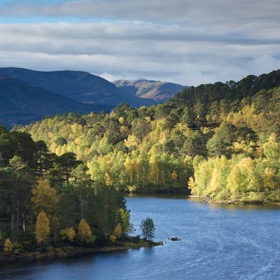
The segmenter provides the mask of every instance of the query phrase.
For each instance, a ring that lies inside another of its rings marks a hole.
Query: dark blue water
[[[133,279],[138,280],[213,279],[254,279],[275,280],[280,279],[280,208],[258,206],[234,207],[218,207],[199,203],[188,199],[141,197],[127,198],[127,205],[131,212],[131,218],[136,230],[135,234],[139,233],[140,222],[147,217],[151,217],[154,221],[156,228],[156,240],[165,241],[164,246],[134,250],[129,250],[124,252],[104,253],[93,256],[76,259],[69,259],[56,261],[49,263],[43,262],[39,263],[10,265],[0,266],[0,279],[21,280],[56,280],[69,279],[124,280]],[[172,242],[168,239],[172,237],[179,237],[181,241]]]

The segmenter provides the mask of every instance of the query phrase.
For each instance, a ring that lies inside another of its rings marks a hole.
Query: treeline
[[[109,242],[113,242],[117,239],[126,237],[131,229],[129,210],[127,212],[123,194],[114,188],[93,181],[88,173],[88,169],[81,161],[77,160],[74,153],[69,152],[59,156],[50,152],[45,143],[40,140],[35,142],[27,132],[10,131],[0,126],[0,251],[18,253],[25,251],[33,251],[37,248],[45,248],[49,245],[62,246],[72,245],[85,246],[103,245]]]
[[[279,147],[280,124],[279,107],[280,86],[280,70],[259,77],[249,76],[239,82],[218,83],[186,89],[164,104],[134,109],[125,104],[121,104],[110,114],[68,115],[49,118],[24,128],[31,134],[34,140],[44,140],[52,152],[60,156],[68,152],[74,152],[79,160],[85,162],[93,181],[125,191],[146,192],[173,192],[191,190],[192,194],[210,197],[215,200],[252,201],[279,201],[280,194],[279,185],[279,160],[280,156]]]

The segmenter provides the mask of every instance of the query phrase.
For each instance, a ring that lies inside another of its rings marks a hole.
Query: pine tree
[[[155,228],[153,220],[151,218],[147,218],[141,222],[141,227],[142,233],[145,239],[150,243],[154,237]]]

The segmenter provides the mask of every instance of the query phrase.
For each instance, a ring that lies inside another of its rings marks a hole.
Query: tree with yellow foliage
[[[122,235],[122,227],[120,223],[118,223],[114,230],[113,234],[116,238],[120,238]]]
[[[81,243],[82,244],[86,243],[87,244],[93,243],[94,241],[94,237],[91,230],[90,226],[88,224],[85,219],[82,219],[79,224],[78,227],[78,231],[77,235],[78,239]]]
[[[67,228],[60,231],[60,233],[62,240],[68,240],[72,242],[73,242],[74,238],[75,238],[76,234],[75,230],[71,227],[69,228]]]
[[[35,231],[37,243],[38,244],[40,245],[46,242],[48,237],[50,233],[50,229],[49,220],[45,212],[43,211],[41,211],[38,216],[37,218],[36,225],[36,231]]]
[[[58,205],[59,201],[59,200],[56,189],[52,188],[47,180],[41,180],[33,187],[32,192],[33,198],[32,196],[32,201],[34,204],[33,208],[35,213],[37,214],[43,211],[49,215],[53,215]]]
[[[13,245],[9,238],[8,237],[5,241],[4,246],[4,250],[3,248],[4,252],[5,253],[11,253],[13,249]]]

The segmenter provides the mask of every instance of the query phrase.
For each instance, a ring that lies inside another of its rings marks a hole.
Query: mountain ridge
[[[40,119],[46,115],[74,112],[88,113],[92,111],[99,112],[102,110],[109,112],[115,107],[122,103],[126,103],[135,108],[143,106],[149,106],[164,102],[172,96],[184,88],[179,85],[171,88],[167,94],[166,89],[166,82],[152,81],[141,79],[137,80],[136,83],[129,82],[129,86],[118,86],[100,77],[84,71],[61,70],[59,71],[38,71],[24,68],[12,67],[2,67],[0,70],[1,83],[0,106],[1,110],[0,115],[0,122],[10,127],[15,124],[23,124]]]
[[[0,75],[9,76],[28,83],[34,86],[37,86],[47,90],[75,100],[83,103],[98,104],[110,105],[114,107],[123,102],[127,103],[133,107],[148,106],[156,103],[152,100],[141,99],[135,95],[122,92],[121,90],[112,83],[98,76],[82,71],[63,70],[59,71],[37,71],[23,68],[9,67],[7,68],[0,68]]]
[[[173,97],[177,93],[181,92],[183,89],[188,88],[188,86],[184,86],[177,84],[169,82],[151,80],[143,79],[139,79],[135,80],[117,80],[112,82],[121,89],[129,93],[132,93],[142,98],[146,98],[151,99],[159,103],[162,103]]]
[[[0,123],[10,127],[16,124],[24,124],[41,119],[42,118],[47,115],[51,115],[74,112],[75,113],[89,113],[93,111],[98,112],[104,109],[104,106],[85,104],[63,96],[29,84],[20,80],[7,76],[0,76]],[[113,109],[108,106],[107,110]]]

